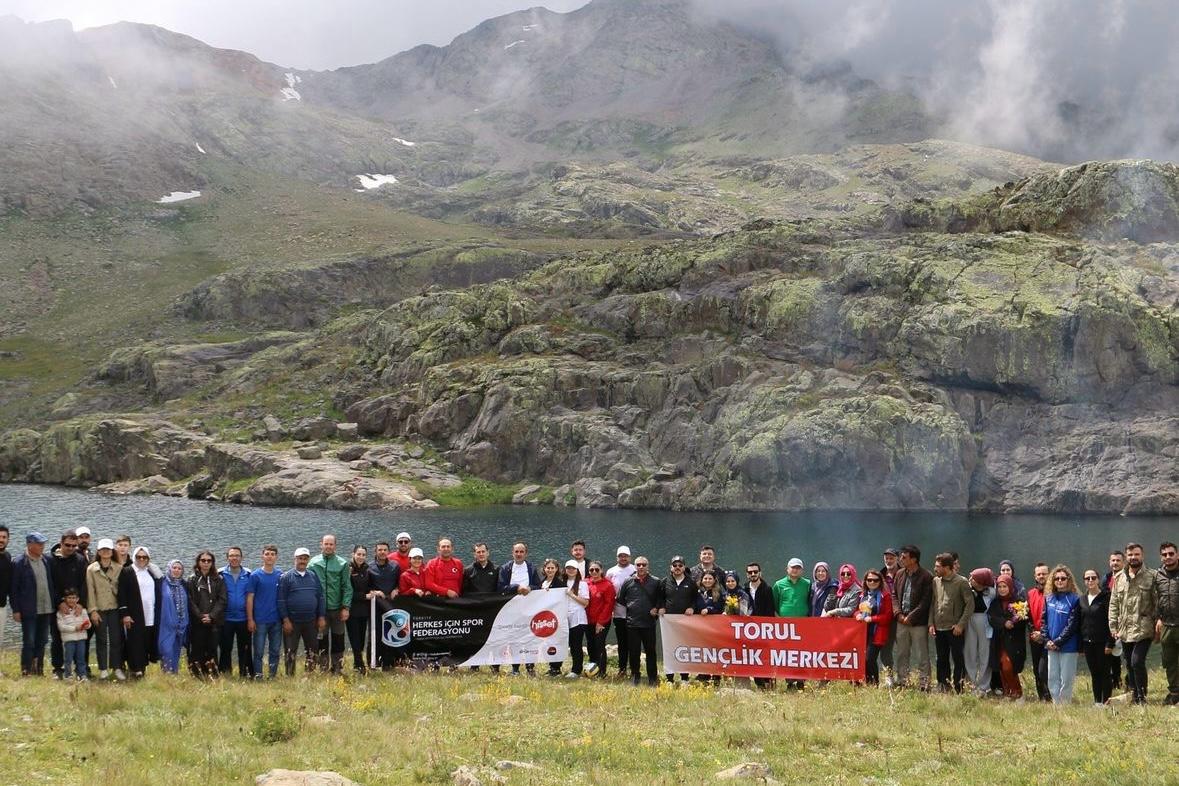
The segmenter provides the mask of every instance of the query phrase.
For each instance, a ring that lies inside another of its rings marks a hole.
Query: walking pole
[[[376,598],[375,594],[370,599],[370,622],[369,626],[370,648],[370,656],[369,669],[376,669],[377,654],[377,647],[376,638],[378,626],[376,624]]]

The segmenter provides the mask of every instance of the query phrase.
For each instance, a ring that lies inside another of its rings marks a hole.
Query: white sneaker
[[[582,676],[579,673],[571,672],[564,676],[568,679],[578,679]]]
[[[100,670],[99,677],[100,680],[105,680],[109,678],[109,670],[104,669]]]
[[[114,669],[114,675],[116,680],[121,682],[127,679],[125,672],[121,669]]]

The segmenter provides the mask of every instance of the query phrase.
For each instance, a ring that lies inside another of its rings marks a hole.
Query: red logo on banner
[[[553,635],[557,630],[558,624],[558,620],[555,614],[549,610],[544,610],[533,616],[530,625],[533,634],[538,637],[544,638]]]

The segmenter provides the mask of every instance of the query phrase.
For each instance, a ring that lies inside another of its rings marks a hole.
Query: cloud
[[[959,3],[942,0],[884,0],[829,3],[812,0],[694,0],[697,12],[704,17],[723,20],[776,40],[789,67],[805,70],[835,62],[846,62],[859,74],[888,87],[911,89],[943,123],[942,134],[967,141],[1023,151],[1057,160],[1143,156],[1174,159],[1179,151],[1179,59],[1174,42],[1179,39],[1179,8],[1166,0],[988,0],[982,3]]]
[[[100,0],[0,0],[0,15],[10,13],[30,22],[61,18],[71,20],[76,30],[125,20],[153,24],[189,35],[217,47],[244,50],[268,61],[294,68],[323,69],[374,62],[423,43],[443,45],[486,19],[541,4],[556,12],[568,12],[586,4],[587,0],[359,0],[246,0]]]

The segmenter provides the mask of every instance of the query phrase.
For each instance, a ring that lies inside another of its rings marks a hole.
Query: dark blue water
[[[663,576],[672,554],[682,553],[692,565],[702,544],[714,545],[722,567],[739,567],[752,560],[760,561],[772,579],[784,574],[786,560],[797,555],[809,565],[820,559],[835,565],[849,561],[861,569],[879,565],[883,548],[913,543],[922,549],[926,566],[938,550],[958,551],[965,570],[984,565],[994,568],[1001,558],[1014,558],[1019,575],[1029,578],[1034,562],[1066,563],[1076,570],[1094,566],[1104,573],[1108,552],[1132,540],[1145,543],[1149,565],[1156,562],[1159,542],[1179,539],[1179,517],[1057,516],[1028,515],[1012,516],[931,513],[813,512],[807,513],[682,513],[662,511],[590,511],[564,508],[504,506],[474,509],[395,512],[345,512],[250,507],[158,497],[114,497],[50,486],[0,485],[0,519],[12,529],[11,553],[21,550],[25,532],[38,529],[55,542],[63,530],[85,524],[93,530],[95,539],[129,533],[135,543],[149,546],[158,565],[175,556],[190,565],[197,551],[208,547],[221,557],[229,545],[240,545],[245,550],[247,566],[256,565],[261,546],[272,541],[280,546],[280,565],[288,565],[294,548],[307,545],[315,554],[321,534],[336,533],[342,554],[356,543],[370,545],[381,539],[392,541],[399,531],[406,530],[430,557],[437,537],[452,536],[459,556],[468,561],[473,542],[486,540],[497,563],[508,558],[512,542],[522,539],[530,544],[531,558],[565,557],[572,539],[586,540],[590,556],[611,563],[618,544],[650,557],[654,572]]]

